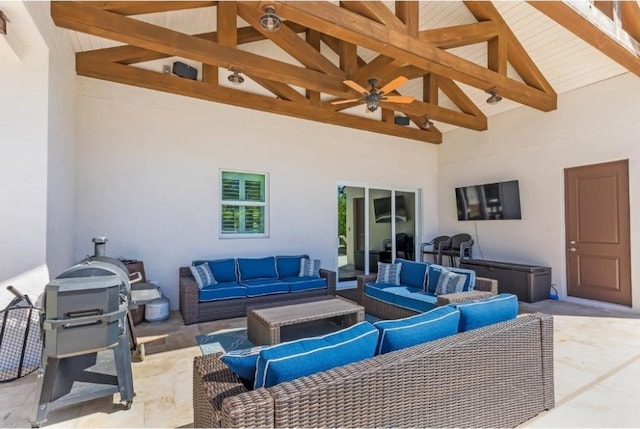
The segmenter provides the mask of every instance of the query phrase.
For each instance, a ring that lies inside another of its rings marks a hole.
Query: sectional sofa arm
[[[461,292],[457,293],[438,295],[437,298],[437,306],[442,306],[454,303],[460,303],[464,302],[475,301],[494,296],[494,294],[490,292],[482,291],[478,291],[474,290],[474,291]]]
[[[237,375],[230,370],[220,359],[221,353],[216,353],[211,355],[201,356],[194,358],[193,367],[193,389],[194,427],[274,427],[273,410],[274,406],[272,397],[266,389],[259,389],[249,392]]]
[[[494,279],[485,278],[481,277],[476,277],[474,290],[479,291],[491,292],[493,296],[494,295],[498,294],[498,281]]]
[[[357,295],[360,303],[364,303],[364,290],[365,284],[375,282],[377,278],[377,273],[371,273],[373,274],[363,275],[357,276]]]
[[[179,307],[185,324],[191,324],[199,321],[199,289],[196,281],[191,274],[189,267],[180,267],[179,272]]]
[[[319,272],[321,278],[325,278],[327,282],[328,294],[335,296],[336,292],[336,288],[337,280],[335,271],[324,269],[321,268]]]

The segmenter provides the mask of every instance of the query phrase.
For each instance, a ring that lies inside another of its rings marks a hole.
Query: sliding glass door
[[[375,187],[341,184],[337,186],[338,204],[337,263],[338,282],[347,287],[355,284],[358,275],[377,272],[379,262],[389,263],[398,258],[415,260],[416,246],[419,229],[419,191],[376,186]]]

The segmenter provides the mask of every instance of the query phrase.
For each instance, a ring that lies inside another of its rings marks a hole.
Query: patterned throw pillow
[[[319,278],[320,276],[319,272],[321,260],[317,259],[313,259],[302,258],[300,261],[300,266],[299,277],[314,277]]]
[[[458,274],[453,272],[447,271],[443,271],[441,274],[436,287],[435,294],[436,295],[448,294],[453,293],[462,292],[467,277],[463,274]]]
[[[400,284],[400,275],[402,264],[400,263],[384,263],[378,262],[378,272],[376,280],[376,283],[384,283],[398,285]]]
[[[217,284],[217,282],[207,262],[201,264],[190,267],[192,274],[196,281],[198,285],[199,289],[210,285]]]

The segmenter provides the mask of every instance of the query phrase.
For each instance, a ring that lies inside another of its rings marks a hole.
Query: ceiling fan
[[[414,97],[408,96],[387,96],[386,94],[394,90],[398,87],[406,83],[409,80],[403,76],[399,76],[391,81],[381,88],[377,90],[376,86],[379,80],[373,78],[368,80],[368,84],[372,87],[368,90],[364,88],[354,81],[350,80],[343,81],[344,84],[364,95],[362,98],[354,99],[342,100],[331,102],[334,105],[352,103],[357,101],[366,103],[366,113],[374,112],[378,107],[380,101],[395,103],[410,103],[414,101]]]

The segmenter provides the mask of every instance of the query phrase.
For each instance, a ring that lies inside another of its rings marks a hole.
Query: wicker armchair
[[[549,315],[536,313],[368,359],[266,388],[248,391],[237,376],[214,354],[195,357],[193,368],[193,393],[194,427],[478,427],[514,427],[532,418],[541,412],[554,407],[553,320]]]
[[[377,274],[357,276],[357,291],[359,303],[365,307],[365,312],[383,319],[397,319],[412,316],[419,313],[416,311],[404,308],[370,297],[365,294],[364,287],[366,283],[375,282]],[[464,302],[478,300],[498,294],[498,287],[497,280],[478,277],[476,277],[475,286],[474,290],[470,291],[443,295],[439,295],[437,301],[437,305],[441,306],[453,303]]]

